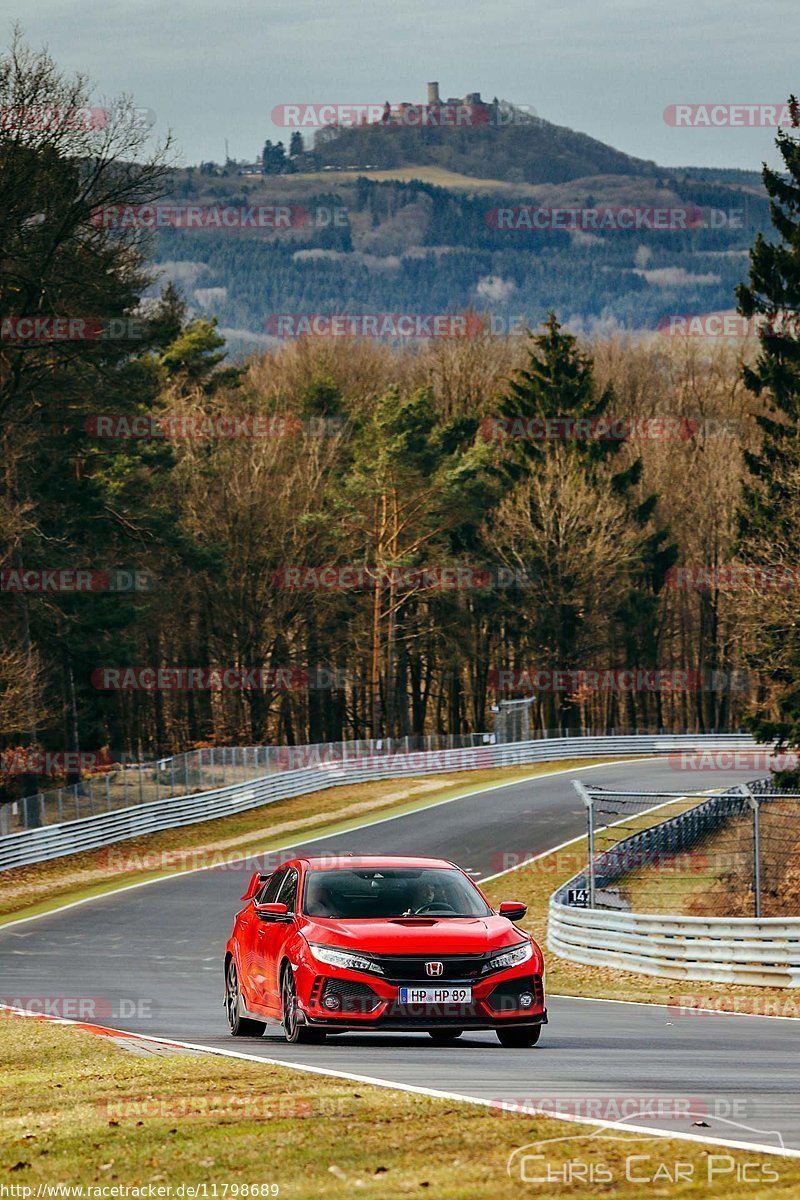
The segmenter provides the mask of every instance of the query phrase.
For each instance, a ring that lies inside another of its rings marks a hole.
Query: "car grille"
[[[494,1012],[501,1013],[505,1011],[517,1011],[521,1008],[519,998],[522,993],[527,992],[533,996],[533,1004],[529,1007],[531,1011],[542,1007],[544,1002],[544,991],[541,977],[537,975],[509,981],[499,984],[490,994],[487,1002]]]
[[[432,952],[425,956],[417,955],[413,956],[375,955],[370,956],[383,968],[385,980],[393,982],[429,981],[433,978],[436,983],[449,982],[469,982],[481,978],[481,968],[490,956],[485,954],[475,955],[438,955]],[[437,961],[444,963],[442,976],[431,977],[426,970],[426,962]]]

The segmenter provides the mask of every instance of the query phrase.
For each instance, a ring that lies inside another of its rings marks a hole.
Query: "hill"
[[[432,129],[357,128],[325,131],[314,150],[292,160],[292,173],[259,176],[235,167],[179,170],[173,177],[172,200],[211,206],[296,205],[308,218],[282,230],[164,229],[156,236],[153,253],[163,275],[181,285],[195,311],[216,315],[236,349],[274,343],[268,319],[278,314],[451,313],[474,309],[496,318],[501,329],[513,321],[535,327],[551,309],[577,329],[609,328],[652,329],[669,316],[731,310],[734,286],[746,276],[747,252],[757,231],[769,229],[767,198],[753,172],[664,168],[624,154],[582,134],[528,117],[509,128]],[[683,229],[503,229],[496,214],[505,211],[635,209],[640,213],[664,210],[701,214]]]
[[[394,170],[411,166],[433,166],[462,175],[508,183],[560,183],[589,176],[655,174],[657,164],[629,156],[591,137],[507,106],[508,123],[498,124],[492,119],[490,106],[487,123],[454,127],[423,127],[375,123],[361,126],[329,126],[317,134],[311,157],[316,168]]]

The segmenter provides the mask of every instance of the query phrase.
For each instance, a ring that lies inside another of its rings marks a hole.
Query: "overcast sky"
[[[775,104],[800,87],[796,69],[800,28],[799,0],[535,0],[396,0],[392,4],[355,0],[215,0],[38,0],[32,5],[0,0],[8,31],[16,18],[35,47],[45,43],[62,68],[86,71],[96,83],[98,100],[126,92],[157,115],[156,133],[173,130],[183,163],[222,159],[227,136],[232,157],[254,159],[267,137],[289,139],[269,122],[273,106],[285,103],[337,103],[424,100],[427,80],[439,80],[444,96],[476,91],[534,107],[541,117],[589,134],[626,152],[667,165],[704,165],[758,168],[764,159],[775,163],[774,130],[745,128],[674,128],[665,123],[663,109],[674,103]]]

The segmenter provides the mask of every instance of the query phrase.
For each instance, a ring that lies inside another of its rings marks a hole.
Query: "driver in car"
[[[417,913],[423,912],[429,908],[437,906],[441,899],[437,894],[437,889],[433,881],[427,880],[418,885],[415,895],[414,903],[412,907],[412,912]]]

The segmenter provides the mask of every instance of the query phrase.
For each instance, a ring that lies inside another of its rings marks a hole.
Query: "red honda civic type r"
[[[525,916],[525,905],[505,901],[495,912],[472,880],[452,862],[437,859],[387,856],[328,857],[289,860],[270,875],[254,874],[235,920],[225,957],[225,1009],[233,1036],[261,1036],[268,1020],[281,1021],[287,1042],[320,1042],[330,1033],[367,1030],[428,1032],[437,1042],[452,1041],[466,1030],[494,1029],[503,1046],[534,1046],[546,1021],[543,956],[538,944],[512,924]]]

